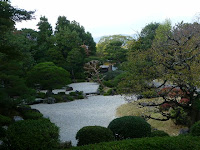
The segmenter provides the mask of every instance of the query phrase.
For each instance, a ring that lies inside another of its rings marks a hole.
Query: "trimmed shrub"
[[[156,130],[151,132],[151,137],[157,137],[170,136],[165,132],[160,130]]]
[[[112,80],[108,80],[110,81],[103,81],[103,84],[106,86],[111,88],[114,87]]]
[[[114,134],[116,139],[119,140],[131,138],[137,138],[146,137],[150,135],[151,133],[151,128],[150,124],[147,123],[143,118],[136,116],[124,116],[124,117],[113,119],[115,120],[111,121],[108,127]]]
[[[11,124],[12,120],[12,119],[6,116],[2,115],[0,115],[0,126],[3,126]]]
[[[61,94],[57,95],[52,95],[52,98],[53,96],[56,100],[56,102],[62,102],[63,100],[63,98]]]
[[[10,126],[9,127],[7,131],[7,136],[6,147],[7,145],[8,149],[23,150],[34,150],[39,149],[43,150],[50,149],[54,149],[58,146],[59,140],[58,141],[59,134],[59,130],[57,126],[49,121],[48,119],[40,119],[38,120],[27,120],[19,121],[15,123]]]
[[[34,120],[41,119],[43,116],[41,113],[32,111],[29,111],[23,114],[23,116],[24,119],[33,119]]]
[[[38,92],[36,95],[37,98],[40,98],[45,99],[46,98],[46,94],[42,92]]]
[[[103,142],[106,142],[114,140],[114,138],[113,134],[111,130],[107,128],[99,126],[87,126],[82,128],[77,132],[76,137],[77,141],[78,139],[78,144],[77,144],[78,146],[97,143]]]
[[[191,126],[190,131],[191,135],[196,136],[200,136],[200,121],[197,122]]]
[[[72,96],[77,96],[79,94],[76,92],[70,92],[69,95]]]
[[[84,99],[84,96],[82,95],[78,95],[77,98],[80,99]]]
[[[113,89],[109,89],[105,94],[104,92],[104,96],[108,96],[113,94]]]
[[[79,147],[74,147],[70,149],[75,150],[199,150],[200,148],[200,139],[199,137],[185,136],[178,136],[174,137],[156,137],[146,138],[132,139],[120,141],[116,141],[103,143],[96,144],[83,146]]]

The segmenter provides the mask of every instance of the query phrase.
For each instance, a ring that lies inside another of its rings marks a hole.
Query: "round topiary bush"
[[[165,132],[160,130],[156,130],[152,132],[151,133],[151,137],[157,137],[170,136]]]
[[[77,145],[79,146],[84,145],[97,143],[104,142],[113,141],[114,139],[114,138],[113,134],[111,130],[107,128],[99,126],[87,126],[82,128],[77,132],[76,137],[77,141],[78,139],[78,143]]]
[[[56,125],[52,123],[47,119],[40,119],[38,120],[27,120],[19,121],[11,125],[7,130],[6,135],[7,133],[7,137],[6,146],[9,148],[7,149],[24,150],[34,150],[38,149],[44,150],[48,149],[53,149],[57,148],[59,141],[58,136],[59,138],[59,129]]]
[[[116,139],[119,140],[131,138],[137,138],[146,137],[150,135],[151,133],[151,128],[150,124],[147,123],[143,118],[135,116],[124,116],[124,117],[113,119],[115,120],[111,121],[108,127],[114,134]]]
[[[197,122],[191,126],[190,131],[191,135],[196,136],[200,136],[200,121]]]

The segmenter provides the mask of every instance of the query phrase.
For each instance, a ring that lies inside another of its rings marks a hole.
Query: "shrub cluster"
[[[5,141],[5,144],[8,149],[19,150],[24,150],[49,149],[53,149],[57,147],[59,142],[58,138],[59,136],[59,130],[57,126],[49,121],[48,119],[40,119],[38,120],[27,120],[19,121],[15,123],[10,126],[9,127],[7,131],[7,141]]]
[[[196,136],[200,136],[200,121],[196,122],[195,125],[194,123],[190,129],[190,131],[191,135]]]
[[[160,130],[156,130],[151,132],[151,137],[159,137],[170,136],[165,132]]]
[[[124,116],[126,117],[117,118],[110,122],[109,126],[108,127],[114,134],[117,140],[132,138],[137,138],[146,137],[150,135],[151,133],[151,128],[150,124],[147,123],[143,118],[135,116]]]
[[[99,150],[123,150],[199,150],[200,148],[200,139],[199,137],[185,136],[179,136],[175,137],[156,137],[146,138],[132,139],[120,141],[116,141],[112,142],[102,143],[77,147],[72,148],[72,150],[88,150],[92,149]]]
[[[113,141],[114,139],[114,138],[113,134],[111,130],[107,128],[99,126],[87,126],[82,128],[77,132],[76,137],[77,141],[78,139],[78,144],[76,145],[80,146],[89,144],[93,144],[103,142]]]

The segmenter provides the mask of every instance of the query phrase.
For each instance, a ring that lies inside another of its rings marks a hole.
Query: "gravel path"
[[[115,118],[116,108],[125,103],[126,103],[123,96],[118,95],[112,96],[103,96],[99,95],[97,96],[90,96],[86,99],[81,100],[77,100],[70,102],[66,103],[46,104],[41,104],[33,105],[30,107],[37,109],[46,117],[47,117],[60,128],[60,137],[61,141],[72,141],[73,146],[74,145],[78,144],[77,143],[75,136],[78,130],[85,126],[89,126],[96,125],[107,127],[110,122],[111,121]],[[82,87],[85,91],[89,90],[87,86],[86,87],[84,83],[77,83],[72,86],[75,90]],[[96,84],[94,84],[89,87],[94,89],[93,86],[97,87],[96,86]],[[84,91],[82,90],[78,89],[81,91]],[[74,87],[77,87],[77,89],[75,88]]]

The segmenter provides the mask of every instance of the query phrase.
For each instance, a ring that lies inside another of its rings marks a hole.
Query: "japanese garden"
[[[35,19],[35,12],[14,7],[9,0],[0,0],[0,7],[0,150],[22,150],[97,149],[114,149],[163,150],[167,149],[194,150],[200,149],[200,32],[200,22],[196,21],[192,23],[179,22],[173,26],[169,18],[161,22],[150,22],[135,36],[129,36],[120,34],[104,36],[96,43],[91,33],[87,31],[81,24],[74,20],[68,20],[67,16],[58,16],[55,28],[50,24],[47,17],[41,16],[37,25],[38,31],[29,28],[15,29],[15,23]]]

